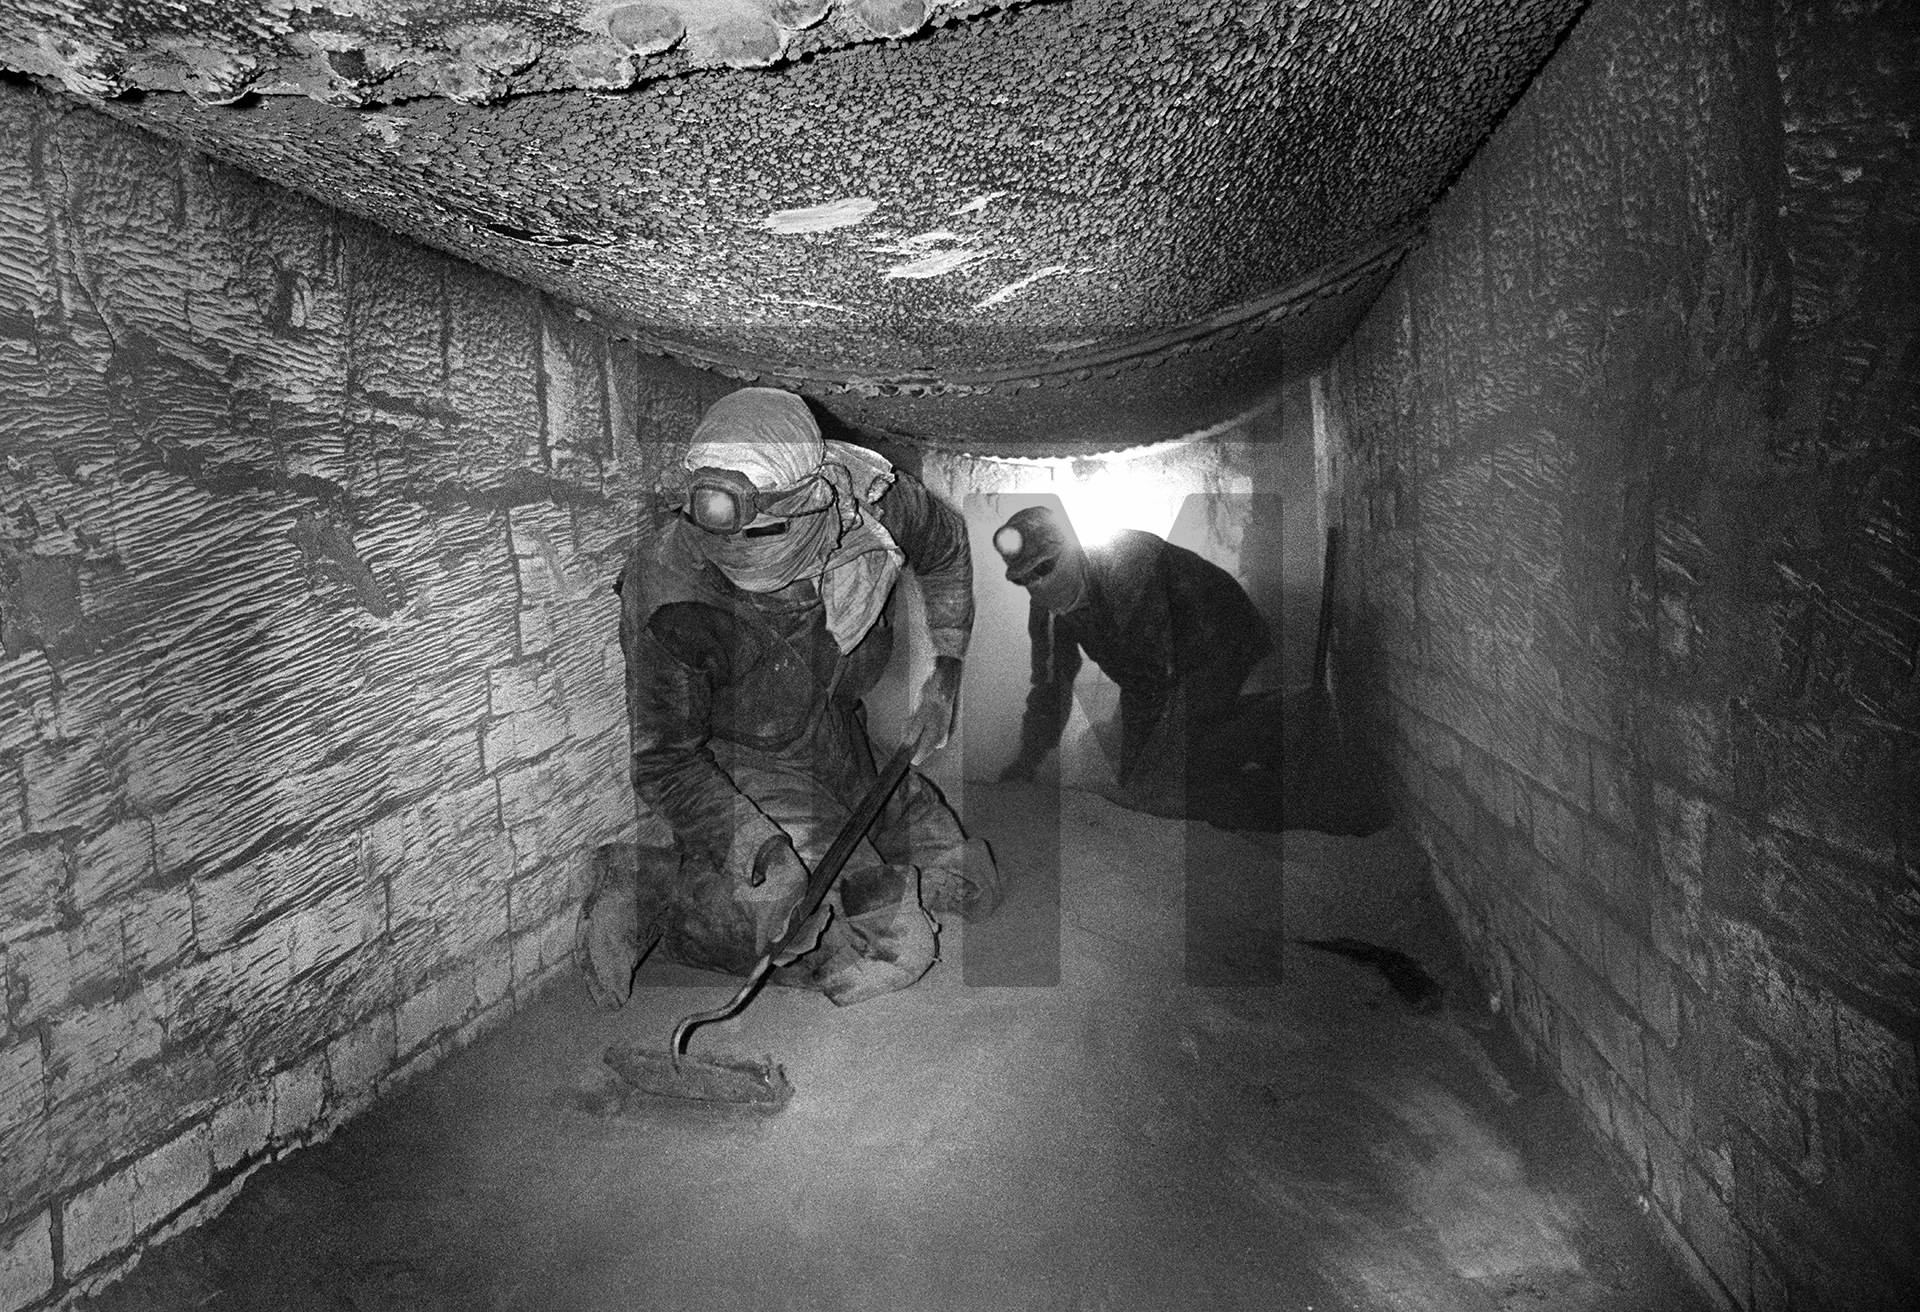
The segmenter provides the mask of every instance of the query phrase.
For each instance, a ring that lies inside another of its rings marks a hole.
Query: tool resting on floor
[[[733,1016],[743,1009],[760,989],[777,960],[792,947],[837,882],[848,861],[911,766],[912,745],[903,745],[892,754],[809,876],[805,892],[791,915],[787,932],[761,956],[730,1000],[720,1007],[686,1016],[674,1029],[667,1052],[620,1046],[608,1050],[605,1062],[635,1087],[657,1095],[708,1101],[784,1104],[793,1094],[783,1068],[766,1059],[706,1058],[685,1053],[694,1028]]]

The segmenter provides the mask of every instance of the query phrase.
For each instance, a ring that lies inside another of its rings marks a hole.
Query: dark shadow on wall
[[[1243,570],[1257,601],[1273,620],[1281,687],[1249,693],[1242,701],[1236,734],[1250,745],[1248,754],[1268,769],[1245,777],[1246,788],[1216,802],[1207,818],[1221,827],[1266,830],[1303,829],[1338,835],[1369,835],[1385,827],[1393,817],[1384,785],[1387,773],[1364,724],[1354,720],[1338,694],[1347,674],[1335,657],[1340,643],[1322,603],[1337,564],[1327,545],[1317,541],[1310,442],[1294,444],[1288,451],[1304,451],[1306,467],[1282,482],[1283,491],[1251,497],[1242,544]]]

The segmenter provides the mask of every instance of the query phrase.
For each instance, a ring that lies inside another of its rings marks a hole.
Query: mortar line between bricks
[[[551,382],[546,365],[548,350],[548,297],[538,295],[533,301],[533,331],[531,338],[530,374],[542,469],[550,479],[553,468],[553,421],[550,392]]]

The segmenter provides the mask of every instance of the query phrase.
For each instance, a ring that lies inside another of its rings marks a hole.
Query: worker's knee
[[[575,942],[576,959],[595,1004],[609,1010],[623,1006],[630,995],[633,975],[658,936],[661,907],[678,866],[678,855],[674,850],[623,843],[603,846],[593,854],[589,868],[589,888],[576,921]]]

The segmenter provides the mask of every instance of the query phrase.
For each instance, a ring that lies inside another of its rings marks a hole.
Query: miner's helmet
[[[1015,513],[993,534],[992,543],[1005,562],[1007,579],[1016,585],[1027,586],[1044,579],[1051,574],[1063,555],[1074,547],[1074,540],[1058,515],[1048,507],[1028,507]]]
[[[708,466],[690,472],[683,487],[667,489],[669,505],[706,532],[724,536],[766,537],[787,532],[789,519],[832,509],[831,495],[823,496],[823,480],[815,475],[796,486],[782,489],[761,489],[741,471]]]

